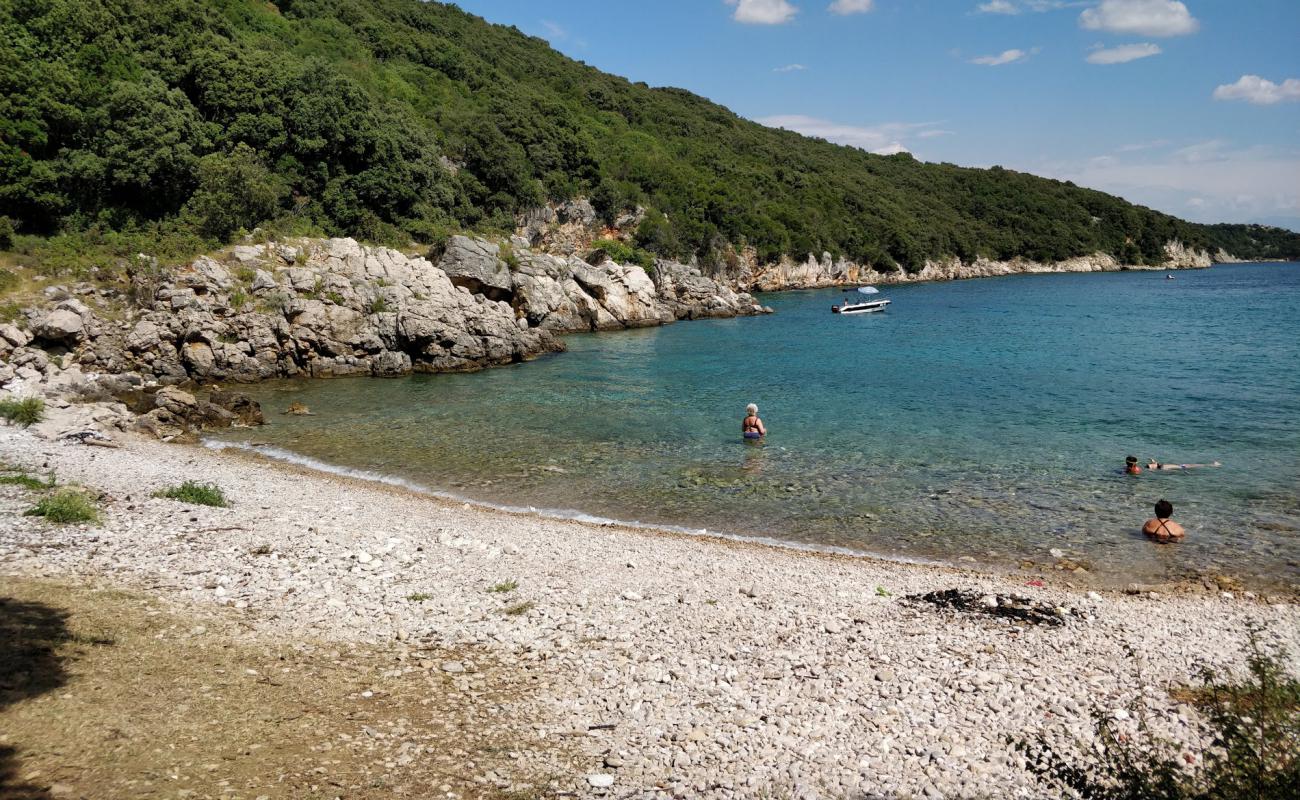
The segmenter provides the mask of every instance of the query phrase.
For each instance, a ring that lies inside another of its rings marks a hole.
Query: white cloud
[[[1181,148],[1173,152],[1172,158],[1185,164],[1201,164],[1228,160],[1230,156],[1226,151],[1227,143],[1223,140],[1215,139],[1200,142]]]
[[[1258,105],[1270,105],[1282,102],[1300,101],[1300,79],[1292,78],[1284,80],[1280,85],[1256,75],[1243,75],[1236,83],[1221,85],[1215,89],[1212,96],[1217,100],[1241,100]]]
[[[774,68],[772,72],[781,73],[785,73],[799,71],[803,71],[808,69],[805,65],[797,63],[792,63],[780,67]]]
[[[732,18],[740,23],[772,25],[783,24],[792,20],[799,10],[787,0],[724,0],[727,4],[737,7]]]
[[[1078,21],[1084,29],[1108,31],[1112,33],[1166,37],[1190,34],[1198,30],[1199,23],[1190,13],[1185,5],[1177,0],[1103,0],[1097,7],[1083,10]]]
[[[865,13],[871,11],[873,7],[874,0],[834,0],[828,8],[833,13],[841,15],[845,15]]]
[[[995,66],[1013,63],[1027,59],[1031,53],[1018,49],[1009,49],[997,55],[980,56],[970,59],[970,63],[989,66]]]
[[[919,131],[916,135],[920,138],[926,139],[949,135],[953,135],[954,131],[938,129],[930,129]]]
[[[1172,144],[1168,139],[1158,139],[1151,141],[1127,144],[1117,148],[1117,152],[1124,153],[1137,152],[1146,150],[1162,148]]]
[[[568,32],[559,24],[549,20],[542,20],[541,25],[546,33],[546,38],[550,40],[562,40],[568,37]]]
[[[1158,45],[1151,43],[1136,43],[1107,48],[1096,49],[1086,57],[1089,63],[1106,65],[1123,63],[1160,54],[1162,50]]]
[[[1126,156],[1106,155],[1072,164],[1039,165],[1025,170],[1113,193],[1135,202],[1192,219],[1207,222],[1241,222],[1275,216],[1296,217],[1294,210],[1300,202],[1300,150],[1261,147],[1235,148],[1227,141],[1217,139],[1198,142],[1162,153],[1160,149],[1169,143],[1152,143],[1140,153],[1131,148]]]
[[[911,151],[903,141],[913,136],[920,138],[949,134],[951,132],[936,130],[934,122],[916,123],[885,123],[873,126],[855,126],[804,115],[777,115],[756,119],[760,124],[770,127],[783,129],[884,155]]]
[[[1020,9],[1006,0],[990,0],[990,2],[980,4],[977,8],[978,13],[1013,15],[1020,13]]]

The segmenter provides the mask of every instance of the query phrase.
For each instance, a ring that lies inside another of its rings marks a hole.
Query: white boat
[[[846,299],[842,304],[832,306],[832,312],[842,314],[853,314],[881,312],[892,302],[884,298],[874,298],[857,302],[852,302]],[[878,294],[879,290],[874,287],[860,287],[857,291],[862,294],[873,295]]]

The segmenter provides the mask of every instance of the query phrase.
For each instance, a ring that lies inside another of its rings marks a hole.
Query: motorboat
[[[881,312],[892,302],[885,298],[872,297],[871,299],[854,301],[847,299],[841,304],[831,306],[832,313],[845,314],[855,314]],[[880,291],[873,286],[858,287],[857,292],[866,295],[875,295]]]

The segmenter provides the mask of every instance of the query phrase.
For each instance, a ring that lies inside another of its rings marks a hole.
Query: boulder
[[[492,299],[507,299],[513,292],[513,281],[510,270],[499,256],[500,248],[495,244],[463,236],[452,236],[437,266],[448,276],[454,285],[468,289],[471,293],[482,294]]]
[[[246,394],[216,389],[209,394],[209,402],[235,415],[238,424],[246,426],[264,425],[264,416],[259,404]]]
[[[30,343],[32,336],[12,324],[0,324],[0,339],[4,339],[11,347],[22,347]]]
[[[85,331],[85,325],[82,316],[68,309],[58,308],[41,317],[36,323],[33,330],[36,339],[57,344],[72,345],[78,342],[83,338]]]

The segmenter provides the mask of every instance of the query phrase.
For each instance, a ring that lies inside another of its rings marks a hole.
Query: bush
[[[0,269],[0,294],[6,293],[17,287],[20,282],[19,276],[13,272],[8,270]]]
[[[381,295],[376,295],[369,303],[368,308],[369,314],[378,314],[386,312],[389,308],[387,298]]]
[[[592,242],[592,250],[587,257],[589,262],[602,253],[610,259],[622,265],[634,264],[640,266],[653,276],[653,258],[650,253],[617,240],[609,239],[600,239]]]
[[[96,523],[100,517],[94,503],[80,491],[72,489],[66,489],[54,494],[43,498],[32,508],[25,512],[25,516],[41,516],[52,522],[61,524],[87,522]]]
[[[7,216],[0,216],[0,250],[11,250],[14,246],[15,227],[12,220]]]
[[[168,487],[154,492],[153,497],[172,499],[193,504],[220,507],[230,506],[222,490],[214,484],[201,484],[194,481],[187,481],[177,486]]]
[[[45,406],[44,400],[38,397],[28,397],[23,399],[5,398],[0,400],[0,417],[20,426],[25,427],[41,422],[44,418]]]
[[[282,181],[262,164],[255,150],[241,142],[229,153],[216,152],[203,156],[198,162],[199,186],[186,204],[183,213],[202,234],[223,242],[241,228],[252,228],[259,222],[274,215],[285,192]]]
[[[502,243],[499,248],[499,257],[505,263],[509,269],[514,270],[518,269],[519,265],[518,257],[513,250],[513,246],[509,243]]]
[[[1243,684],[1221,684],[1215,672],[1207,667],[1200,672],[1201,687],[1171,691],[1171,695],[1199,707],[1208,729],[1210,744],[1195,755],[1183,756],[1178,746],[1155,739],[1140,708],[1134,708],[1140,731],[1135,740],[1116,730],[1109,717],[1094,711],[1101,746],[1099,757],[1074,759],[1053,751],[1041,737],[1033,743],[1017,742],[1014,747],[1028,756],[1029,768],[1044,783],[1063,793],[1066,789],[1087,800],[1278,800],[1295,797],[1296,786],[1300,786],[1300,683],[1286,673],[1287,651],[1268,654],[1260,648],[1258,630],[1250,630],[1246,655],[1249,677]],[[1199,761],[1202,766],[1193,769],[1187,765]]]

